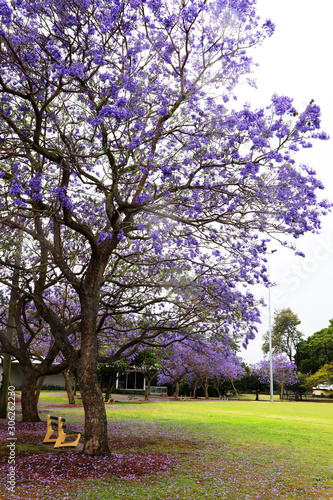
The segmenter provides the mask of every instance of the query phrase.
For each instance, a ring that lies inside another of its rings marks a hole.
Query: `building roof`
[[[314,390],[322,390],[333,391],[333,384],[329,385],[325,384],[321,384],[317,385],[318,386],[311,388]]]

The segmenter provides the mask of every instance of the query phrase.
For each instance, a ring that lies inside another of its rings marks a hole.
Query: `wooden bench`
[[[106,394],[104,396],[104,403],[113,403],[111,404],[115,403],[116,400],[115,399],[110,396],[112,395]]]
[[[76,447],[79,442],[81,435],[79,432],[67,429],[65,419],[61,417],[52,416],[48,414],[47,417],[47,432],[45,437],[42,443],[47,443],[54,442],[54,448],[65,447]],[[65,438],[70,435],[73,436],[77,436],[77,439],[74,441],[65,443]],[[58,438],[50,438],[54,433],[58,433]]]

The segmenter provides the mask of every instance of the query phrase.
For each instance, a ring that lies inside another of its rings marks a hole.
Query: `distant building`
[[[146,391],[146,381],[142,372],[136,371],[130,371],[123,374],[118,375],[116,383],[116,389],[127,390],[136,391],[134,390],[141,391]]]
[[[321,395],[325,396],[329,396],[333,394],[333,385],[324,384],[320,384],[315,387],[312,388],[313,393],[312,391],[313,396],[321,396]]]
[[[116,389],[121,390],[125,390],[133,392],[136,391],[146,391],[147,385],[146,380],[142,372],[133,370],[134,371],[129,371],[123,374],[118,374],[116,382]],[[167,387],[163,386],[150,386],[150,396],[167,396]]]
[[[143,373],[139,371],[130,371],[121,375],[119,374],[116,381],[116,389],[127,390],[132,392],[137,391],[146,391],[147,385]],[[11,385],[17,388],[22,388],[23,372],[20,363],[12,358],[10,378],[10,385]],[[61,373],[56,375],[49,375],[44,378],[43,386],[65,388],[65,379]],[[167,387],[160,387],[152,386],[150,392],[151,395],[161,395],[165,396],[167,392]],[[2,365],[2,358],[0,355],[0,388],[2,384],[2,374],[3,370]]]
[[[19,362],[12,358],[10,377],[10,385],[11,385],[17,388],[22,386],[23,377],[23,373],[22,368]],[[44,378],[43,386],[50,386],[61,387],[65,388],[65,381],[63,376],[61,373],[56,375],[49,375]],[[2,357],[0,357],[0,387],[2,384],[2,374],[3,372]]]

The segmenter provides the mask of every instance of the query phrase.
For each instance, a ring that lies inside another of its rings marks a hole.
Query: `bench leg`
[[[74,441],[65,443],[64,441],[65,441],[67,435],[64,433],[59,434],[59,436],[55,443],[54,448],[65,447],[75,447],[78,445],[81,435],[82,434],[77,434],[78,438]]]
[[[51,419],[51,415],[47,415],[47,432],[43,442],[44,443],[56,442],[57,440],[57,438],[52,438],[51,440],[50,436],[54,434],[56,431],[52,428]]]
[[[65,443],[65,441],[66,437],[70,435],[70,434],[66,434],[63,429],[63,425],[61,417],[59,417],[58,426],[58,437],[55,443],[54,448],[65,447],[76,447],[79,442],[81,435],[80,433],[75,434],[71,434],[73,436],[77,436],[77,439],[74,441]]]

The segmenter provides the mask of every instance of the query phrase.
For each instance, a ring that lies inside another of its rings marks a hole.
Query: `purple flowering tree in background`
[[[234,380],[238,379],[244,374],[244,370],[241,365],[241,359],[237,357],[235,353],[230,346],[213,340],[209,342],[200,342],[190,351],[187,358],[188,370],[184,380],[192,387],[195,395],[196,388],[200,386],[203,388],[206,400],[209,398],[208,389],[210,384],[213,384],[220,398],[220,386],[225,381],[229,381],[232,385],[236,395],[237,391],[234,385]]]
[[[157,356],[160,366],[160,371],[157,378],[158,383],[162,385],[171,383],[175,385],[175,390],[174,397],[177,401],[179,398],[179,383],[184,380],[185,376],[190,370],[190,358],[192,355],[192,347],[182,343],[178,343],[166,348],[162,351],[158,352]]]
[[[158,357],[161,368],[158,377],[158,383],[174,383],[176,387],[175,394],[175,399],[179,398],[179,383],[183,381],[193,388],[193,397],[195,398],[196,388],[203,387],[205,398],[209,399],[208,389],[212,381],[220,397],[220,386],[223,381],[230,381],[237,395],[233,382],[244,374],[244,370],[241,365],[241,359],[237,357],[235,353],[231,348],[228,342],[220,342],[215,339],[206,340],[203,338],[192,339],[191,337],[190,341],[180,341],[167,348],[159,352]]]
[[[226,348],[223,349],[222,360],[220,356],[214,350],[217,344],[212,342],[211,345],[205,343],[204,345],[200,344],[190,351],[187,361],[188,367],[188,372],[185,377],[185,382],[191,387],[193,387],[193,397],[195,397],[196,389],[199,387],[203,387],[205,398],[209,399],[208,390],[210,382],[216,371],[221,369],[221,362],[225,361],[226,357]]]
[[[283,389],[285,385],[292,385],[298,383],[297,369],[296,365],[291,361],[289,359],[286,354],[277,354],[273,356],[273,378],[274,382],[280,386],[280,396],[281,402],[283,395]],[[261,383],[269,385],[270,381],[270,365],[269,360],[263,360],[252,367],[252,372],[258,375],[259,379]]]
[[[57,374],[62,372],[68,368],[68,362],[64,360],[56,344],[50,334],[50,329],[48,324],[44,322],[38,313],[34,304],[26,295],[22,295],[17,298],[15,306],[15,316],[14,321],[16,336],[13,343],[9,342],[3,332],[6,330],[7,316],[8,305],[4,302],[0,308],[0,323],[2,331],[0,331],[0,353],[10,353],[20,364],[22,372],[22,387],[21,392],[22,414],[22,421],[29,422],[33,422],[40,421],[37,407],[39,395],[45,376]]]
[[[218,392],[220,398],[221,396],[218,388],[225,382],[230,382],[235,393],[239,400],[239,396],[235,385],[235,381],[240,379],[245,375],[245,370],[242,365],[242,359],[234,355],[228,357],[225,362],[221,371],[216,373],[213,380],[214,386]]]
[[[311,147],[311,139],[327,139],[320,129],[320,108],[313,102],[298,112],[289,97],[274,96],[268,109],[251,110],[249,105],[235,112],[228,103],[241,76],[250,72],[252,61],[246,50],[272,34],[274,27],[270,20],[260,24],[253,0],[176,1],[136,0],[117,2],[102,0],[12,0],[0,0],[0,149],[1,229],[22,240],[22,259],[18,266],[9,249],[1,246],[0,279],[7,294],[14,268],[19,274],[18,292],[33,301],[38,314],[49,327],[55,343],[77,378],[85,411],[85,454],[108,454],[106,413],[96,371],[101,345],[110,344],[110,355],[114,361],[134,351],[142,342],[149,346],[161,336],[161,345],[217,328],[221,335],[241,338],[245,345],[255,334],[259,314],[253,297],[242,285],[267,282],[265,246],[270,234],[279,240],[286,233],[296,238],[308,231],[317,231],[329,204],[318,199],[316,192],[323,187],[308,166],[297,165],[293,157],[297,149]],[[60,290],[70,289],[73,307],[68,311]]]

